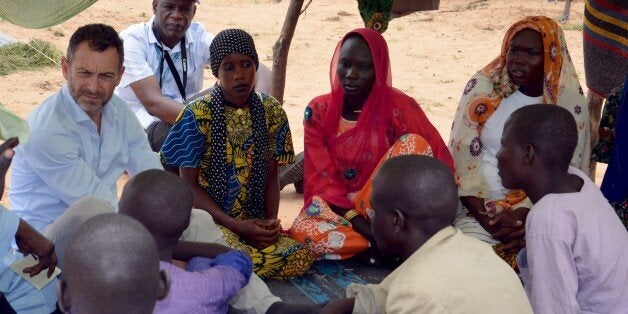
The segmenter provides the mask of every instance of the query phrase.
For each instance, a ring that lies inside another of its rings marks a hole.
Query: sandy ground
[[[391,21],[385,34],[390,50],[394,86],[417,99],[432,122],[447,142],[454,112],[463,88],[472,74],[497,56],[504,33],[511,24],[527,15],[544,15],[557,19],[563,11],[563,2],[549,2],[545,0],[496,0],[480,1],[458,0],[441,0],[440,10],[414,13]],[[299,21],[290,50],[284,106],[291,124],[296,152],[303,149],[302,113],[307,103],[315,96],[329,91],[329,62],[337,41],[348,31],[363,26],[357,7],[357,0],[313,0]],[[260,60],[268,65],[272,66],[272,46],[277,39],[289,4],[288,0],[275,3],[271,0],[203,0],[198,7],[195,20],[204,24],[208,31],[216,33],[225,28],[243,28],[254,36]],[[101,0],[88,9],[60,25],[40,30],[28,30],[0,20],[0,31],[24,41],[34,38],[40,38],[51,42],[64,52],[69,37],[78,26],[93,22],[100,22],[112,25],[119,31],[131,24],[148,20],[152,14],[151,1]],[[45,98],[59,89],[65,83],[59,68],[49,68],[41,71],[17,73],[0,78],[0,102],[24,118]],[[571,19],[564,27],[569,49],[584,89],[584,77],[581,27],[584,8],[583,0],[574,0],[571,10]],[[288,227],[303,204],[302,196],[290,186],[281,191],[280,214],[284,227]],[[210,70],[205,73],[205,86],[211,86],[214,80]],[[604,169],[598,165],[598,183]],[[1,204],[8,205],[6,193]],[[123,178],[119,184],[120,189],[127,180]]]

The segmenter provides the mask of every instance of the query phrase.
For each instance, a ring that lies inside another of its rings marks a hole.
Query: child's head
[[[192,192],[183,179],[169,172],[156,169],[151,169],[140,173],[133,177],[126,183],[119,201],[119,212],[131,216],[143,224],[153,235],[159,248],[174,244],[189,225],[193,200]]]
[[[409,248],[420,246],[433,235],[442,229],[452,224],[458,204],[458,196],[457,189],[452,172],[444,163],[431,157],[418,155],[405,155],[389,159],[382,166],[374,178],[371,202],[374,214],[371,218],[371,225],[373,233],[380,250],[386,254],[401,254],[406,257],[414,253],[403,250]]]
[[[253,39],[248,33],[240,29],[228,29],[219,32],[213,40],[210,46],[210,55],[211,67],[213,75],[218,78],[218,83],[222,87],[225,100],[240,105],[244,103],[253,89],[255,82],[255,76],[259,63],[258,57]]]
[[[136,220],[125,215],[111,213],[95,216],[82,224],[71,239],[65,252],[65,262],[61,280],[58,285],[59,306],[63,311],[77,313],[152,313],[156,301],[166,297],[169,285],[167,275],[159,270],[159,258],[155,242],[149,232]]]
[[[540,161],[539,165],[549,170],[557,170],[567,172],[571,160],[578,140],[578,132],[575,120],[569,111],[556,105],[537,104],[523,107],[513,112],[505,124],[501,140],[502,147],[496,156],[498,160],[498,167],[503,186],[510,189],[525,188],[525,184],[530,176],[535,174],[537,170],[527,166],[534,160]]]

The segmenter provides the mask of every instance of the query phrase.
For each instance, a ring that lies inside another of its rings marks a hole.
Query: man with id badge
[[[215,35],[206,31],[202,23],[192,22],[196,12],[198,0],[152,0],[152,6],[154,15],[148,22],[133,25],[122,31],[120,35],[124,42],[125,59],[124,64],[126,70],[116,91],[119,96],[127,101],[146,130],[153,151],[159,151],[171,125],[175,120],[186,102],[203,89],[204,65],[210,63],[209,47]],[[271,74],[267,67],[260,65],[256,90],[268,93]]]

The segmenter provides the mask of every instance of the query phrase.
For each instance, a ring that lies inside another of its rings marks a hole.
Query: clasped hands
[[[520,207],[513,210],[506,210],[492,217],[485,217],[483,224],[487,230],[491,233],[492,237],[498,240],[505,245],[503,249],[507,252],[517,252],[525,246],[525,221],[530,209],[525,207]]]
[[[253,246],[259,249],[265,248],[276,242],[280,235],[282,230],[280,219],[256,219],[240,220],[235,223],[233,231]]]

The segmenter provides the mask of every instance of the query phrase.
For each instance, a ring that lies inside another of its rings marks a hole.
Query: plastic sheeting
[[[93,4],[97,0],[0,0],[0,18],[4,19],[14,24],[27,28],[44,28],[56,25],[65,21],[79,13]]]

